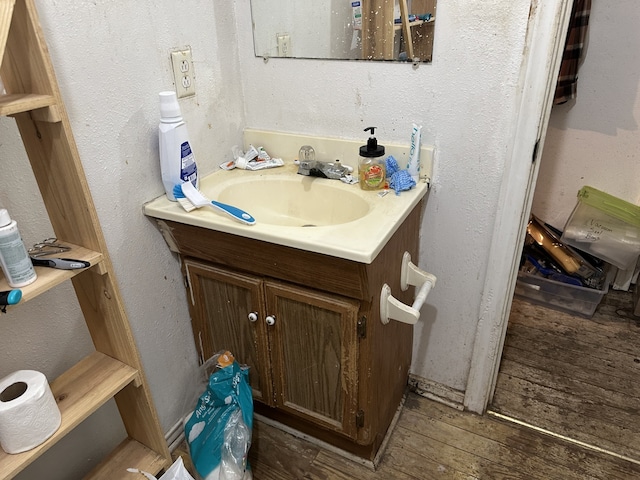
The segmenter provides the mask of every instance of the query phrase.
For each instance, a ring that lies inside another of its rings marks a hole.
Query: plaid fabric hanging
[[[570,22],[568,31],[554,98],[554,104],[561,104],[576,97],[579,64],[581,60],[588,28],[589,18],[591,6],[591,0],[574,0]]]

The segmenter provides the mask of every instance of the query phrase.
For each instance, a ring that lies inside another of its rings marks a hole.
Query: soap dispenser
[[[378,144],[377,140],[374,135],[376,127],[368,127],[363,131],[370,131],[371,135],[368,140],[366,145],[361,146],[359,150],[360,154],[358,167],[359,183],[362,190],[376,190],[384,187],[386,183],[386,165],[383,157],[385,153],[385,147]]]

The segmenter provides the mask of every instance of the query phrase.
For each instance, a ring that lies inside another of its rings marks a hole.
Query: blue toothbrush
[[[173,193],[176,199],[187,212],[205,206],[209,206],[225,213],[238,221],[247,225],[253,225],[257,222],[250,214],[236,207],[219,202],[211,200],[204,196],[199,190],[195,188],[191,182],[186,182],[174,186]]]

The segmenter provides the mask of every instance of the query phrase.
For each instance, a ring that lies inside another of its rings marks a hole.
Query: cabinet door
[[[272,391],[268,366],[268,347],[266,343],[266,326],[264,318],[264,299],[261,279],[229,271],[187,259],[185,265],[190,291],[190,306],[195,343],[203,359],[207,359],[220,350],[228,350],[232,352],[239,363],[250,366],[249,376],[254,398],[268,404],[272,403]]]
[[[267,300],[267,314],[275,317],[275,323],[267,328],[270,342],[276,406],[295,415],[354,438],[356,433],[357,389],[357,365],[358,355],[357,334],[358,302],[344,298],[278,282],[264,281]]]

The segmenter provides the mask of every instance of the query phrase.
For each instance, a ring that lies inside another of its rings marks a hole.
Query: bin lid
[[[581,202],[594,208],[596,208],[617,219],[640,228],[640,206],[638,206],[589,186],[584,186],[578,193],[578,198]]]

